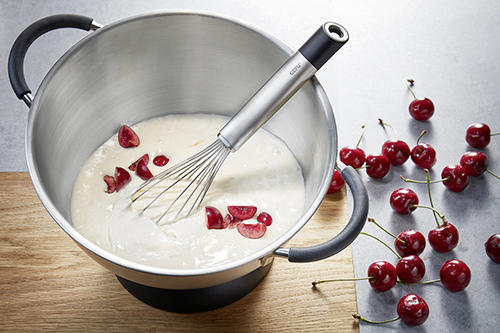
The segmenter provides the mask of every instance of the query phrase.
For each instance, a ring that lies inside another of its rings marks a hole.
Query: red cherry
[[[410,155],[410,149],[408,145],[404,141],[400,140],[387,140],[382,147],[382,154],[386,156],[389,160],[391,164],[398,166],[404,164]]]
[[[115,191],[115,187],[116,185],[115,180],[113,176],[105,175],[104,178],[103,178],[107,186],[106,194],[107,193],[112,193]]]
[[[380,292],[384,292],[392,288],[396,284],[397,280],[397,276],[395,267],[391,264],[385,261],[378,261],[371,264],[368,269],[368,276],[363,278],[331,279],[325,280],[321,280],[312,282],[313,287],[315,287],[319,284],[329,282],[345,281],[368,280],[372,288]]]
[[[489,257],[496,263],[500,263],[500,234],[496,233],[498,234],[495,234],[490,237],[489,238],[484,245],[485,245],[486,252]]]
[[[143,160],[146,165],[148,164],[149,160],[149,155],[147,154],[145,154],[142,156],[137,160],[131,164],[129,165],[128,169],[132,171],[135,171],[137,169],[137,165],[139,162],[139,161]]]
[[[425,121],[432,117],[434,113],[434,107],[433,103],[430,99],[426,98],[422,99],[418,99],[416,98],[410,103],[409,108],[409,112],[412,117],[416,120],[421,121]]]
[[[115,184],[116,192],[117,192],[126,186],[131,180],[130,174],[124,169],[120,167],[116,167],[115,170]]]
[[[454,225],[448,222],[447,221],[446,225],[430,230],[428,234],[428,239],[429,243],[435,251],[440,252],[449,252],[457,246],[459,240],[459,236],[458,231]]]
[[[237,225],[237,229],[240,234],[246,238],[255,239],[261,238],[265,233],[267,229],[265,225],[262,223],[251,224],[242,222]]]
[[[412,190],[408,188],[401,188],[396,190],[391,194],[390,199],[390,204],[394,211],[395,211],[399,214],[405,215],[409,214],[417,208],[411,205],[418,205],[419,202],[417,194]]]
[[[164,155],[158,155],[153,159],[153,163],[157,166],[165,166],[169,161],[169,159]]]
[[[223,222],[224,228],[228,227],[230,229],[234,229],[242,220],[235,218],[231,215],[230,214],[226,214],[225,218],[224,216]]]
[[[341,190],[344,187],[345,183],[345,182],[340,173],[338,170],[335,170],[333,175],[332,180],[329,187],[327,192],[328,194],[337,192]]]
[[[356,169],[361,167],[365,162],[366,157],[364,151],[358,147],[364,135],[365,129],[364,124],[362,127],[363,131],[358,140],[356,146],[347,146],[342,148],[339,153],[340,160],[345,164],[351,166]]]
[[[460,165],[465,168],[468,174],[472,176],[478,176],[482,174],[487,170],[488,166],[488,162],[487,155],[481,152],[467,152],[462,155],[460,161]]]
[[[266,225],[266,226],[270,226],[272,223],[272,216],[265,212],[261,212],[257,217],[257,221],[262,223]]]
[[[397,306],[397,312],[401,319],[408,325],[415,326],[420,325],[424,323],[428,317],[429,313],[429,308],[427,304],[424,299],[419,296],[415,294],[407,294],[400,299]]]
[[[228,206],[227,208],[229,213],[234,217],[243,220],[247,220],[252,218],[255,214],[257,210],[258,209],[254,206]]]
[[[390,161],[386,156],[381,154],[382,155],[368,155],[366,159],[366,173],[371,177],[375,179],[383,178],[390,170]]]
[[[364,164],[366,159],[364,151],[360,148],[358,147],[346,146],[341,149],[339,153],[340,160],[346,165],[352,166],[355,169],[360,167]]]
[[[415,146],[411,151],[411,158],[414,163],[419,167],[423,169],[431,169],[436,162],[436,152],[432,146],[428,144],[423,143]]]
[[[147,166],[143,159],[140,159],[137,165],[136,173],[141,179],[146,180],[147,180],[153,177],[153,175]]]
[[[469,175],[466,169],[459,165],[447,165],[443,170],[441,175],[442,179],[449,178],[448,180],[443,181],[443,184],[450,190],[454,192],[460,192],[464,190],[468,186],[469,182]]]
[[[474,123],[469,126],[466,131],[466,140],[469,145],[476,148],[484,148],[489,144],[490,140],[491,132],[489,126],[483,123]]]
[[[434,106],[431,100],[427,98],[422,99],[418,99],[412,89],[414,85],[414,80],[409,79],[408,81],[409,83],[408,88],[415,99],[410,103],[409,108],[409,112],[412,117],[416,120],[421,121],[425,121],[432,117],[434,113]]]
[[[421,280],[425,273],[425,265],[421,258],[416,255],[410,255],[402,258],[398,260],[396,267],[396,271],[398,276],[402,282],[407,283],[415,283]]]
[[[368,216],[367,220],[373,223],[386,233],[395,239],[395,246],[397,251],[401,256],[405,256],[413,254],[418,254],[422,253],[425,247],[425,238],[420,232],[413,230],[408,230],[401,232],[397,237],[392,233],[379,224],[376,220]],[[388,246],[384,241],[383,243]]]
[[[445,261],[440,270],[440,278],[443,285],[449,290],[453,292],[461,291],[467,287],[471,279],[471,272],[468,266],[462,261],[456,259]]]
[[[224,216],[222,224],[223,227],[221,228],[223,229],[227,228],[231,223],[233,219],[233,218],[230,214],[226,214],[226,216]]]
[[[425,248],[426,243],[425,238],[422,233],[414,230],[407,230],[402,232],[397,236],[401,240],[396,239],[395,242],[395,247],[398,253],[402,256],[406,256],[414,254],[417,255],[421,254]],[[404,245],[401,241],[400,240],[404,241]]]
[[[140,143],[140,141],[138,135],[129,127],[127,125],[123,125],[119,130],[118,135],[118,141],[121,147],[126,148],[133,147],[137,147]]]
[[[210,229],[223,229],[228,226],[224,224],[224,220],[219,210],[215,207],[210,206],[206,206],[205,208],[206,224],[207,228]]]
[[[372,288],[380,292],[384,292],[392,288],[395,284],[397,280],[396,268],[391,264],[385,261],[378,261],[371,264],[368,269],[368,276],[370,277],[369,282]]]

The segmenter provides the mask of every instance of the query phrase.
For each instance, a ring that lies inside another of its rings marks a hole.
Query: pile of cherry
[[[247,223],[257,214],[257,207],[253,206],[227,206],[228,214],[223,218],[221,213],[216,207],[206,206],[205,209],[206,225],[208,229],[232,229],[237,228],[238,232],[243,236],[250,239],[257,239],[262,237],[266,233],[267,229],[272,223],[272,219],[271,215],[265,212],[259,213],[256,219],[256,223]],[[114,177],[106,174],[103,178],[107,186],[106,193],[117,192],[126,186],[131,180],[130,174],[126,169],[116,166]],[[118,132],[118,142],[122,148],[137,148],[140,144],[140,140],[138,135],[131,128],[126,125],[122,125]],[[135,171],[136,175],[146,181],[154,176],[148,167],[149,159],[149,154],[144,154],[138,159],[130,164],[127,168],[131,171]],[[158,155],[152,160],[155,165],[161,167],[166,165],[170,160],[164,155]]]
[[[228,214],[227,213],[223,219],[221,212],[216,207],[210,206],[205,206],[206,225],[208,229],[232,229],[236,228],[241,235],[250,239],[257,239],[262,237],[266,233],[267,229],[272,223],[272,219],[271,215],[265,212],[259,213],[256,219],[256,223],[248,223],[248,220],[252,219],[257,213],[257,207],[253,206],[227,206]]]
[[[382,145],[381,154],[366,155],[359,145],[364,131],[355,147],[349,146],[341,148],[339,155],[342,162],[358,170],[364,168],[368,176],[376,179],[383,178],[390,170],[390,165],[403,165],[410,157],[416,166],[424,170],[426,176],[426,180],[413,180],[400,176],[405,182],[426,184],[430,206],[420,205],[417,194],[409,188],[399,188],[390,195],[390,205],[395,212],[402,215],[411,214],[417,207],[432,210],[437,227],[429,231],[427,240],[436,252],[449,252],[457,246],[459,239],[459,233],[456,227],[445,218],[434,206],[431,194],[431,184],[442,182],[446,188],[454,192],[461,192],[468,186],[471,176],[481,176],[485,171],[498,178],[488,167],[487,155],[482,152],[474,151],[463,153],[459,164],[443,167],[440,180],[430,180],[429,171],[436,163],[436,150],[428,143],[419,143],[426,131],[423,131],[412,149],[402,140],[388,140]],[[453,292],[463,291],[471,280],[471,271],[463,261],[456,259],[445,261],[440,270],[440,280],[421,281],[425,273],[425,264],[419,256],[426,246],[426,240],[423,234],[415,230],[406,230],[395,236],[384,228],[372,218],[368,218],[369,222],[373,223],[395,239],[394,244],[396,251],[376,236],[363,232],[361,234],[374,238],[392,251],[399,258],[395,267],[387,261],[376,261],[369,266],[367,277],[351,279],[336,279],[316,281],[312,283],[314,288],[321,283],[338,281],[367,280],[373,289],[380,292],[389,291],[395,284],[427,284],[441,282],[446,289]],[[429,314],[429,308],[425,300],[415,294],[407,294],[400,299],[397,306],[397,317],[382,321],[371,321],[358,314],[352,315],[356,319],[375,324],[386,323],[401,319],[408,325],[419,325],[425,322]],[[468,127],[465,138],[469,145],[475,148],[484,148],[490,143],[490,137],[500,133],[492,133],[486,124],[476,123]],[[412,91],[413,80],[409,80],[409,88],[414,98],[409,107],[410,114],[415,120],[426,121],[434,114],[434,105],[429,98],[418,99]],[[485,243],[486,253],[496,263],[500,263],[500,233],[491,236]],[[344,187],[344,181],[339,172],[335,171],[328,192],[333,194]],[[380,124],[390,126],[379,119]]]
[[[106,193],[110,193],[117,192],[126,186],[131,180],[130,174],[126,169],[117,166],[115,169],[115,173],[114,177],[106,174],[103,178],[107,186]],[[126,125],[122,125],[119,130],[118,135],[118,141],[121,147],[126,148],[134,148],[139,146],[140,140],[137,134],[131,128]],[[128,168],[131,171],[135,171],[137,176],[144,180],[147,180],[153,177],[153,175],[147,166],[149,162],[149,154],[145,154],[129,165]],[[157,166],[161,167],[166,165],[170,160],[164,155],[156,155],[152,162]]]

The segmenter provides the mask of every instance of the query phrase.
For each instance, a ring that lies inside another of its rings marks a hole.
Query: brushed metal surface
[[[287,60],[273,75],[250,99],[243,107],[221,130],[218,135],[219,139],[229,148],[234,152],[238,150],[254,133],[276,113],[305,82],[312,77],[317,70],[300,52],[297,52]]]
[[[29,114],[26,146],[28,167],[36,190],[47,210],[61,227],[95,259],[105,267],[132,281],[162,288],[196,288],[222,283],[243,275],[263,264],[261,258],[267,256],[298,232],[319,206],[332,175],[336,153],[336,130],[332,112],[324,91],[315,79],[309,80],[272,120],[265,124],[265,128],[285,141],[302,166],[306,189],[306,202],[302,216],[289,231],[263,250],[232,263],[210,268],[183,270],[162,269],[134,263],[107,252],[87,240],[71,226],[70,200],[73,183],[81,167],[94,150],[115,133],[122,124],[131,124],[154,117],[170,114],[210,113],[232,116],[293,52],[271,37],[230,20],[202,14],[163,12],[126,19],[106,26],[90,34],[68,51],[56,64],[47,75],[36,94]]]

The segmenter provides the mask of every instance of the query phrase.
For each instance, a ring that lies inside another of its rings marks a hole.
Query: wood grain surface
[[[350,317],[357,309],[354,286],[352,282],[326,284],[315,290],[311,288],[311,281],[325,278],[354,276],[350,247],[332,258],[319,262],[303,264],[291,263],[277,257],[269,274],[257,288],[239,301],[220,309],[198,314],[177,314],[158,310],[142,303],[127,293],[112,274],[86,256],[49,216],[36,196],[27,173],[0,173],[0,331],[23,331],[38,332],[42,331],[115,332],[278,332],[359,331],[358,325]],[[289,245],[311,245],[325,240],[340,230],[347,220],[346,190],[340,193],[328,195],[311,221],[292,240]]]

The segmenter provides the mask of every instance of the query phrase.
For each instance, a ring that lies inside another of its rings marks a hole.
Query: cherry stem
[[[313,281],[312,283],[313,287],[317,285],[318,284],[330,282],[335,282],[350,281],[369,280],[375,278],[372,276],[367,276],[369,277],[355,278],[345,278],[333,279],[323,280]]]
[[[432,207],[424,205],[410,205],[410,207],[414,207],[417,208],[417,207],[429,209],[433,211],[438,214],[438,215],[442,220],[444,225],[447,225],[448,221],[446,220],[445,216],[440,213],[439,211]],[[439,225],[438,223],[438,227],[442,227]]]
[[[449,180],[449,177],[444,178],[442,179],[430,181],[428,182],[426,179],[425,181],[409,179],[404,177],[405,176],[400,175],[400,177],[403,181],[412,183],[425,184],[430,184],[442,182]]]
[[[496,132],[494,133],[490,133],[490,136],[493,136],[500,135],[500,132]]]
[[[397,279],[397,283],[401,284],[410,285],[421,285],[430,284],[442,281],[439,279],[434,279],[436,280],[421,281],[413,283],[408,283],[398,280]]]
[[[486,171],[495,177],[499,179],[500,179],[500,177],[494,173],[489,169],[486,170]]]
[[[391,251],[400,259],[402,259],[402,257],[396,252],[386,243],[375,236],[372,235],[368,233],[362,232],[359,233],[370,237],[371,237],[375,239],[384,245]]]
[[[414,85],[414,80],[410,79],[406,80],[409,82],[408,88],[413,96],[415,100],[416,98],[417,100],[417,98],[411,87],[415,86]]]
[[[366,128],[366,127],[367,126],[363,125],[360,127],[363,129],[361,134],[356,144],[356,147],[357,149],[364,135]]]
[[[369,168],[369,166],[365,165],[362,166],[355,169],[355,170],[366,169],[364,168]]]
[[[427,132],[426,130],[423,130],[419,136],[416,142],[417,147],[419,144],[419,142],[421,139]]]
[[[388,320],[382,321],[375,321],[369,320],[356,313],[352,315],[354,319],[357,319],[368,323],[375,324],[381,324],[393,322],[400,319],[400,317],[398,316],[394,318]]]
[[[380,118],[378,118],[379,123],[384,129],[385,131],[385,126],[387,126],[391,128],[396,136],[397,136],[397,134],[396,130],[392,127],[393,126],[385,122]]]
[[[393,237],[395,239],[402,243],[404,245],[406,245],[406,242],[403,240],[399,238],[387,230],[383,227],[377,222],[372,218],[368,217],[368,221],[374,223],[376,225],[386,233]]]
[[[434,208],[434,205],[432,199],[430,185],[430,176],[429,171],[428,169],[424,169],[424,171],[426,175],[427,189],[429,200],[430,203],[432,208]],[[440,225],[439,222],[437,218],[436,213],[437,212],[433,211],[433,215],[439,229]]]

